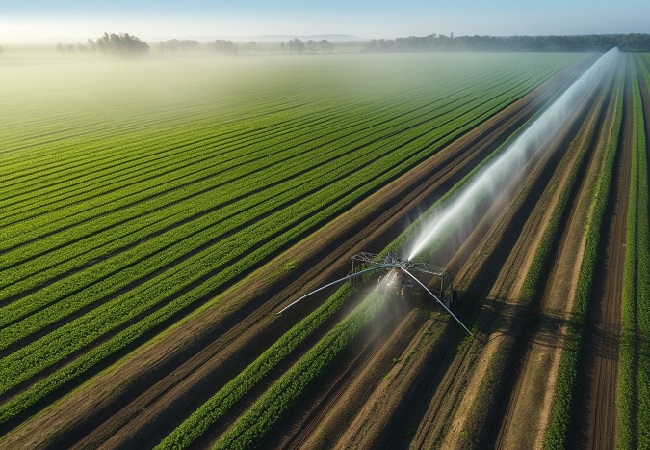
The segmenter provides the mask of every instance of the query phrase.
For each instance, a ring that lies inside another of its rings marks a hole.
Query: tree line
[[[602,34],[563,36],[552,35],[548,36],[455,36],[452,32],[450,36],[433,34],[423,37],[405,37],[392,40],[373,40],[366,45],[363,51],[367,53],[398,52],[466,51],[533,51],[556,52],[600,52],[607,51],[614,47],[618,47],[621,51],[638,52],[650,51],[650,34],[639,33],[625,34]]]
[[[561,52],[603,52],[617,46],[621,51],[640,52],[650,52],[650,34],[639,33],[625,34],[602,34],[563,36],[552,35],[548,36],[456,36],[452,32],[450,36],[432,34],[422,37],[411,36],[393,39],[375,39],[366,44],[361,52],[368,53],[412,52],[461,51],[528,51]],[[62,55],[94,55],[98,54],[114,56],[129,57],[147,55],[150,50],[149,45],[135,36],[125,33],[106,33],[95,40],[89,39],[86,43],[68,44],[59,43],[56,47]],[[203,44],[197,41],[173,39],[156,44],[155,51],[160,54],[167,55],[210,53],[220,55],[237,55],[241,51],[249,53],[258,51],[259,47],[256,42],[240,44],[227,40],[217,40]],[[315,53],[331,53],[335,46],[327,40],[304,42],[297,38],[285,42],[279,42],[280,51],[293,54]]]
[[[55,48],[64,56],[91,56],[102,55],[107,56],[130,57],[147,55],[150,51],[149,44],[128,33],[106,33],[95,40],[89,38],[86,43],[66,44],[59,42]],[[238,54],[241,46],[231,41],[217,40],[203,44],[198,41],[173,39],[160,42],[153,49],[158,53],[164,55],[176,55],[205,53],[226,54],[231,55]],[[255,51],[259,48],[254,41],[242,45],[244,51]]]
[[[65,45],[61,42],[57,44],[56,48],[63,56],[67,53],[76,54],[77,51],[81,54],[101,54],[115,56],[141,56],[149,53],[149,45],[145,42],[141,41],[139,38],[128,33],[106,33],[95,40],[88,39],[87,43],[69,44]]]
[[[286,43],[282,42],[279,44],[282,51],[285,52],[301,54],[306,52],[314,54],[319,52],[326,53],[331,53],[335,45],[326,40],[317,41],[309,40],[306,43],[297,38],[296,38]]]
[[[94,56],[98,54],[112,56],[140,56],[148,54],[150,50],[149,44],[128,33],[106,33],[95,40],[89,38],[86,43],[68,44],[58,43],[55,48],[64,56]],[[152,48],[156,53],[167,56],[188,55],[203,53],[209,53],[221,55],[236,55],[242,52],[248,53],[260,51],[260,46],[254,41],[239,44],[228,40],[217,40],[205,43],[193,40],[184,40],[173,39],[160,42]],[[295,54],[312,53],[331,53],[334,49],[334,44],[326,40],[317,41],[311,40],[304,42],[296,38],[287,42],[279,42],[279,48],[282,52]]]

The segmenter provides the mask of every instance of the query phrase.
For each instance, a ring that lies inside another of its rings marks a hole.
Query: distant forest
[[[468,51],[528,51],[551,52],[585,52],[594,51],[598,52],[607,51],[614,47],[618,47],[620,51],[637,52],[645,52],[650,51],[650,34],[639,33],[629,34],[616,34],[557,36],[510,36],[506,37],[488,36],[455,36],[452,32],[450,36],[433,34],[423,37],[408,37],[391,40],[373,40],[367,44],[363,51],[367,53],[398,52]]]
[[[633,52],[650,52],[650,33],[556,36],[509,36],[505,37],[487,36],[455,36],[452,32],[450,36],[433,34],[423,37],[404,37],[393,40],[375,39],[361,46],[361,51],[365,53],[466,51],[476,51],[569,52],[605,52],[616,46],[622,51]],[[155,44],[153,48],[154,52],[160,55],[188,55],[204,53],[235,55],[241,52],[247,53],[280,51],[284,53],[300,54],[307,53],[334,53],[339,48],[349,52],[348,43],[332,43],[326,40],[304,42],[296,38],[287,42],[276,43],[275,51],[266,44],[262,46],[255,42],[239,43],[224,40],[202,43],[197,41],[173,39]],[[59,43],[56,47],[62,56],[73,55],[91,56],[100,54],[105,55],[123,57],[143,56],[149,54],[150,45],[135,36],[125,33],[105,33],[95,40],[89,38],[86,43],[68,44]],[[4,52],[0,46],[0,56]]]

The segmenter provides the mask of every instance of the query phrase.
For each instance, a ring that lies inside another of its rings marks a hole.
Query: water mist
[[[451,225],[463,220],[479,221],[473,213],[486,201],[492,202],[505,188],[517,172],[534,156],[544,148],[543,143],[553,136],[557,134],[576,106],[580,104],[590,87],[600,82],[609,71],[616,67],[619,57],[618,49],[614,48],[602,56],[547,109],[500,155],[472,178],[449,203],[425,222],[408,255],[408,259],[412,259],[438,238]],[[464,226],[475,226],[477,223],[464,223]]]

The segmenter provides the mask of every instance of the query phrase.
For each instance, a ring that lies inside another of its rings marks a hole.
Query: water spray
[[[305,298],[341,282],[351,281],[369,272],[381,269],[388,270],[391,276],[407,276],[420,285],[432,297],[472,336],[472,332],[464,325],[445,303],[411,272],[427,273],[440,280],[440,296],[444,298],[444,292],[451,287],[451,276],[446,268],[440,268],[421,262],[412,261],[416,256],[433,241],[440,236],[440,232],[450,227],[465,216],[465,223],[471,222],[470,218],[484,201],[496,198],[510,182],[513,173],[519,172],[532,157],[540,151],[549,137],[554,136],[587,93],[590,87],[597,84],[608,70],[618,61],[619,53],[616,47],[600,58],[545,111],[499,156],[490,164],[480,171],[446,206],[443,210],[424,225],[409,254],[408,258],[402,259],[390,254],[382,257],[371,253],[358,253],[352,257],[352,273],[301,296],[276,314],[281,314]],[[389,284],[387,277],[380,282]]]
[[[469,218],[484,201],[496,198],[510,182],[514,173],[518,172],[532,157],[540,151],[549,137],[554,136],[588,92],[590,87],[597,85],[611,68],[615,67],[619,57],[619,50],[614,48],[601,57],[546,110],[493,162],[483,169],[470,181],[461,190],[444,208],[424,225],[409,253],[408,260],[413,259],[436,239],[440,237],[440,233],[452,226],[465,216]]]

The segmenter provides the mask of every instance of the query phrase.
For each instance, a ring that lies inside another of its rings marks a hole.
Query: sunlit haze
[[[331,34],[343,34],[365,39],[428,35],[432,33],[451,35],[521,35],[639,33],[650,33],[650,2],[642,0],[605,1],[599,0],[554,0],[538,2],[459,0],[453,2],[411,1],[406,2],[336,0],[325,2],[293,1],[274,2],[252,1],[227,2],[190,0],[183,2],[159,1],[115,1],[109,2],[23,0],[19,1],[3,1],[0,16],[0,43],[35,42],[82,42],[107,32],[128,32],[146,41],[157,41],[175,38],[205,41],[222,38],[237,40],[266,36],[301,36]]]
[[[451,201],[440,214],[434,215],[423,228],[410,251],[408,259],[414,258],[428,245],[446,231],[454,221],[468,223],[477,209],[485,204],[491,204],[507,185],[512,175],[521,170],[534,154],[547,148],[547,139],[561,129],[561,124],[568,120],[572,110],[589,91],[589,87],[598,84],[602,78],[616,67],[619,61],[619,51],[615,48],[603,56],[579,79],[569,88],[543,113],[496,159],[459,191],[458,196]]]

